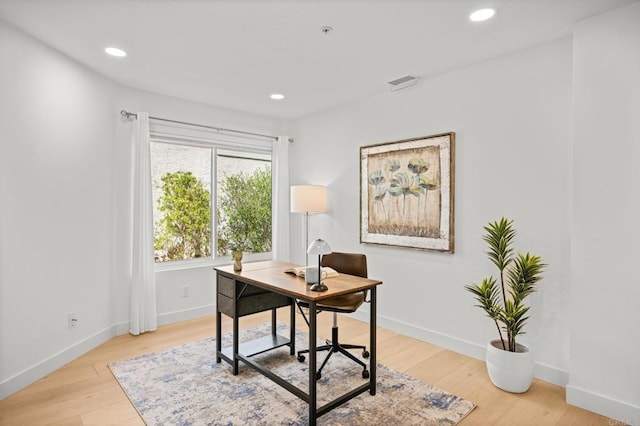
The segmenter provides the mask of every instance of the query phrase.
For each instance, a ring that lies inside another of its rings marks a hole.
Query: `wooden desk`
[[[223,359],[231,364],[234,376],[238,374],[238,353],[242,353],[249,357],[284,345],[290,346],[290,354],[295,355],[295,299],[252,284],[239,278],[237,274],[230,268],[216,268],[216,311],[217,315],[216,328],[217,339],[216,344],[217,352],[215,360],[219,363]],[[238,337],[239,331],[239,318],[243,316],[261,312],[272,310],[271,326],[271,335],[264,338],[240,345]],[[276,330],[276,308],[290,306],[290,334],[288,339],[278,334]],[[221,313],[233,319],[232,347],[224,349],[221,346]],[[254,263],[244,265],[245,271],[265,266]],[[271,261],[273,267],[280,264]]]
[[[303,400],[309,404],[309,425],[315,425],[317,418],[358,395],[368,390],[371,395],[376,394],[376,314],[377,302],[376,287],[383,282],[344,274],[324,280],[330,290],[323,292],[312,292],[304,280],[294,275],[285,273],[284,270],[297,265],[274,261],[243,264],[243,271],[234,272],[232,265],[214,268],[217,272],[217,286],[219,294],[221,280],[232,280],[235,286],[247,285],[266,290],[293,300],[297,299],[305,301],[309,304],[309,384],[307,392],[295,386],[261,366],[240,350],[237,344],[237,325],[234,324],[234,347],[230,357],[224,354],[221,347],[221,306],[217,304],[217,322],[216,327],[217,349],[217,363],[222,358],[237,365],[238,359],[253,368]],[[370,351],[369,366],[370,376],[368,382],[337,398],[321,407],[317,407],[316,353],[317,339],[317,303],[330,297],[357,292],[368,290],[370,295]],[[291,339],[291,353],[293,356],[294,321],[292,312]],[[274,342],[281,346],[280,341]],[[237,303],[237,296],[233,304]],[[237,374],[236,367],[233,374]]]

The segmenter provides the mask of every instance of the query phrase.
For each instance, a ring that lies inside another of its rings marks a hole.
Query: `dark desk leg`
[[[272,318],[271,322],[272,330],[272,336],[274,336],[277,334],[276,325],[276,308],[272,309]]]
[[[291,299],[290,312],[290,355],[295,355],[295,305],[296,307],[295,299]]]
[[[237,316],[234,316],[233,321],[233,353],[232,358],[233,356],[233,375],[237,375],[239,370],[238,366],[239,362],[238,358],[239,346],[239,320]]]
[[[317,367],[316,356],[317,332],[317,307],[316,302],[309,302],[309,319],[310,323],[309,330],[309,424],[311,426],[315,426],[316,424],[317,399],[316,390],[316,371]]]
[[[370,306],[370,377],[370,395],[376,395],[376,340],[377,325],[376,321],[377,313],[376,314],[377,306],[376,286],[375,286],[370,289],[370,297],[371,301]]]
[[[219,355],[222,349],[221,344],[221,318],[222,320],[221,312],[217,309],[216,316],[216,362],[219,363],[221,362],[221,358]]]

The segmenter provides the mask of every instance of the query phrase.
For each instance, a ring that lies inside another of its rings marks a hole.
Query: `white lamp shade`
[[[325,186],[315,185],[295,185],[290,187],[290,200],[291,206],[290,211],[293,213],[322,213],[326,211],[327,207],[327,191]]]
[[[332,252],[331,248],[327,242],[321,239],[317,239],[310,244],[307,251],[308,255],[321,255],[328,254]]]

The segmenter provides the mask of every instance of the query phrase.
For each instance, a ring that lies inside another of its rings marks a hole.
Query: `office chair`
[[[316,348],[316,352],[323,351],[329,351],[317,373],[317,379],[321,379],[321,372],[331,356],[338,351],[363,367],[362,378],[369,378],[369,372],[365,363],[354,356],[346,349],[362,349],[362,358],[368,358],[370,354],[363,345],[344,344],[339,343],[338,334],[337,313],[354,313],[365,301],[366,291],[338,296],[323,300],[317,303],[317,312],[328,311],[333,313],[332,338],[323,345]],[[322,257],[321,265],[330,267],[341,273],[367,278],[367,267],[366,256],[362,254],[333,252]],[[309,307],[308,303],[299,300],[298,305],[305,321],[309,323],[301,308]],[[304,362],[305,358],[304,353],[308,353],[309,349],[298,351],[298,362]]]

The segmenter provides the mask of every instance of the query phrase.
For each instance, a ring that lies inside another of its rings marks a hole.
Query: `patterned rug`
[[[224,361],[218,365],[215,361],[215,337],[110,364],[110,369],[147,425],[303,425],[308,423],[308,406],[301,400],[251,368],[240,363],[239,375],[233,376],[230,365]],[[377,394],[373,396],[366,392],[317,419],[319,425],[455,425],[474,408],[474,404],[378,363]],[[332,356],[324,369],[317,388],[319,406],[364,383],[360,367],[339,353]],[[302,389],[308,389],[308,359],[300,364],[294,356],[290,356],[288,346],[253,357],[261,364]],[[270,326],[266,324],[247,330],[241,330],[240,340],[244,341],[269,334]],[[296,349],[307,347],[307,335],[297,331]],[[222,347],[231,346],[231,335],[224,335]],[[287,335],[287,326],[279,323],[280,334]],[[318,353],[318,366],[324,358],[324,353]]]

